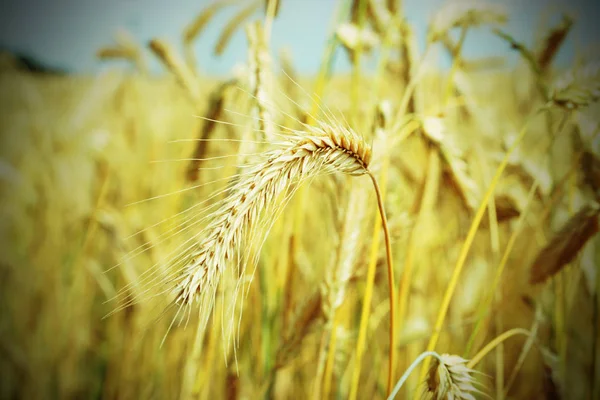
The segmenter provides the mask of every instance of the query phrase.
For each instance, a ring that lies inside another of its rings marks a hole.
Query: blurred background
[[[464,357],[474,370],[475,398],[516,399],[600,399],[600,243],[597,235],[600,191],[600,120],[596,103],[600,96],[600,10],[596,1],[440,0],[255,0],[179,1],[140,0],[6,0],[0,4],[0,399],[124,399],[387,398],[390,388],[425,350]],[[174,304],[173,285],[207,232],[203,230],[225,204],[229,187],[292,129],[300,134],[328,118],[350,127],[374,147],[371,168],[382,189],[393,253],[393,297],[389,292],[385,246],[374,192],[368,178],[331,175],[285,187],[292,199],[274,198],[281,216],[259,215],[260,226],[273,221],[271,230],[253,231],[232,246],[238,258],[251,262],[226,265],[212,308],[203,303],[180,309]],[[447,398],[440,372],[447,364],[418,364],[395,398]]]
[[[50,2],[41,0],[6,0],[0,6],[0,12],[4,22],[0,28],[0,45],[11,50],[23,52],[45,63],[76,73],[94,73],[109,67],[95,59],[95,50],[109,42],[119,29],[126,29],[143,44],[156,36],[175,42],[180,36],[182,27],[190,22],[190,16],[198,13],[212,1],[181,0],[174,4],[158,0],[108,0],[101,2],[89,0],[54,0]],[[511,17],[506,23],[506,28],[516,38],[527,43],[532,41],[543,25],[566,11],[579,22],[574,26],[557,56],[557,62],[564,64],[574,56],[575,51],[585,51],[592,46],[600,31],[597,22],[600,11],[593,0],[534,0],[525,2],[517,0],[492,0],[510,10]],[[307,0],[303,1],[291,1],[283,7],[274,23],[271,45],[274,51],[284,47],[289,48],[295,59],[299,73],[310,75],[317,72],[327,40],[327,35],[334,25],[337,2],[332,0]],[[214,57],[212,47],[224,25],[236,12],[236,8],[228,8],[217,14],[205,28],[201,39],[192,46],[201,61],[201,71],[211,75],[226,76],[236,64],[245,62],[246,42],[242,31],[235,32],[226,50],[218,57]],[[519,56],[510,51],[504,43],[484,28],[466,38],[465,53],[470,56],[505,56],[513,66]],[[420,46],[424,47],[428,24],[436,11],[444,4],[444,0],[403,1],[404,15],[412,24]],[[335,70],[347,72],[351,64],[341,56]],[[159,62],[150,59],[152,72],[160,72]],[[444,66],[449,66],[449,57],[443,55],[440,61]]]

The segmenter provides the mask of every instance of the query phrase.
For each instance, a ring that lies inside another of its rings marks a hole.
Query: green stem
[[[494,339],[490,342],[471,359],[467,364],[467,368],[473,368],[492,350],[497,346],[502,343],[509,338],[518,334],[522,334],[530,338],[531,334],[528,330],[521,328],[514,328],[500,335]]]
[[[440,356],[436,352],[428,351],[423,353],[415,360],[413,362],[398,381],[394,388],[386,400],[393,400],[399,391],[410,375],[419,364],[427,357],[434,357],[441,362]]]

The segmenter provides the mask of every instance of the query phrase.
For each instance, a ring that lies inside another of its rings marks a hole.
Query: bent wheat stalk
[[[176,279],[175,302],[181,306],[190,305],[195,301],[199,302],[205,294],[214,294],[220,279],[228,263],[232,261],[240,244],[266,234],[273,219],[262,225],[259,220],[261,214],[266,215],[277,214],[281,209],[280,198],[287,193],[292,184],[326,173],[338,172],[356,176],[367,174],[372,178],[376,189],[376,183],[368,168],[371,157],[371,148],[361,137],[352,131],[338,124],[318,121],[316,127],[306,126],[307,132],[292,132],[277,150],[265,152],[266,160],[249,168],[243,179],[237,182],[224,200],[222,207],[210,216],[210,222],[205,229],[203,238],[190,253],[181,275]],[[379,207],[383,219],[386,219],[381,201]],[[241,256],[243,261],[240,266],[244,268],[248,262]],[[385,246],[389,248],[389,239]]]
[[[314,178],[320,174],[337,172],[354,176],[369,175],[376,193],[384,232],[390,289],[390,305],[393,306],[393,277],[391,245],[382,196],[376,179],[369,169],[371,158],[371,147],[355,132],[330,120],[330,124],[319,120],[314,127],[305,125],[307,132],[290,131],[280,149],[263,153],[267,159],[250,167],[244,177],[233,186],[228,196],[223,200],[222,207],[210,216],[210,222],[203,233],[203,238],[190,253],[183,267],[183,273],[175,279],[175,304],[190,309],[193,303],[199,303],[204,312],[212,309],[218,285],[228,264],[237,257],[238,274],[242,275],[248,264],[257,265],[257,258],[251,259],[238,250],[242,243],[259,243],[258,248],[250,248],[247,253],[258,254],[265,236],[285,204],[299,186],[291,184]],[[394,321],[392,312],[390,328],[390,360],[393,361],[394,341]],[[266,222],[260,223],[261,215],[271,215]],[[233,298],[235,303],[239,286],[239,279]]]
[[[154,287],[165,287],[158,295],[169,293],[171,298],[169,308],[179,309],[168,328],[164,340],[183,309],[191,315],[192,306],[197,304],[200,318],[189,372],[185,376],[195,376],[194,364],[202,345],[202,333],[206,329],[210,313],[214,309],[217,292],[226,289],[221,283],[226,272],[234,276],[234,289],[229,318],[227,340],[231,340],[235,329],[231,330],[239,291],[249,281],[244,278],[248,266],[257,268],[261,247],[271,227],[291,197],[305,180],[311,180],[319,175],[341,173],[353,176],[369,175],[376,193],[385,239],[388,273],[390,280],[390,304],[393,304],[393,274],[390,238],[382,195],[376,180],[369,167],[372,156],[371,146],[360,136],[328,116],[326,121],[316,119],[314,127],[304,124],[305,131],[297,131],[280,126],[285,132],[275,134],[282,139],[275,143],[279,148],[258,154],[259,161],[243,167],[243,171],[233,177],[225,197],[215,204],[209,205],[207,209],[216,209],[198,221],[208,221],[204,229],[187,240],[162,260],[161,264],[170,266],[167,275],[159,278],[152,273],[145,277],[143,285],[148,287],[128,302],[124,307],[137,302]],[[394,349],[393,312],[390,327],[391,353]],[[188,381],[181,393],[188,393],[191,385]]]

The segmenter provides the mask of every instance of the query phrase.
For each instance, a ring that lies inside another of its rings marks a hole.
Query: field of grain
[[[97,54],[101,60],[124,59],[132,68],[88,76],[36,74],[3,64],[0,73],[0,247],[0,398],[238,399],[375,398],[398,398],[591,399],[600,397],[600,243],[597,235],[600,192],[600,120],[595,102],[600,96],[600,66],[589,53],[575,58],[571,65],[555,67],[553,61],[575,21],[566,16],[557,24],[547,26],[534,45],[519,43],[501,27],[510,14],[484,2],[450,2],[430,24],[426,50],[417,47],[411,27],[394,1],[343,1],[340,16],[317,77],[299,77],[289,56],[268,47],[272,19],[277,17],[277,1],[236,4],[216,2],[185,27],[180,48],[157,38],[144,47],[123,32]],[[229,77],[213,78],[197,72],[193,45],[212,16],[223,7],[240,8],[216,46],[221,52],[234,30],[246,32],[249,60]],[[463,57],[462,39],[475,26],[491,29],[521,56],[516,67],[497,67],[498,59],[475,60]],[[330,70],[335,49],[338,57],[350,57],[352,73],[343,75]],[[449,70],[435,66],[429,54],[446,51],[453,59]],[[154,56],[166,67],[162,76],[149,74],[145,63]],[[374,71],[365,67],[366,54],[377,62]]]

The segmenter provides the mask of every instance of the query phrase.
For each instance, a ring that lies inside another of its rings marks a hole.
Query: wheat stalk
[[[280,135],[286,138],[279,149],[265,152],[261,155],[266,160],[248,166],[220,204],[219,208],[208,216],[209,223],[200,235],[203,239],[174,260],[176,265],[183,261],[182,275],[174,271],[175,280],[173,290],[175,298],[172,304],[179,306],[178,314],[185,306],[191,313],[191,307],[194,302],[198,303],[202,317],[199,332],[205,329],[209,312],[213,309],[215,297],[222,277],[226,271],[234,272],[235,289],[232,298],[230,323],[234,322],[235,305],[244,280],[238,278],[244,275],[248,265],[256,266],[264,239],[286,203],[302,181],[311,179],[320,174],[338,172],[356,176],[370,173],[368,167],[371,157],[371,148],[355,133],[334,122],[328,123],[319,121],[316,127],[306,126],[306,132],[293,131],[288,135]],[[191,364],[185,368],[194,373],[195,367]],[[228,269],[228,264],[237,265],[237,270]]]

